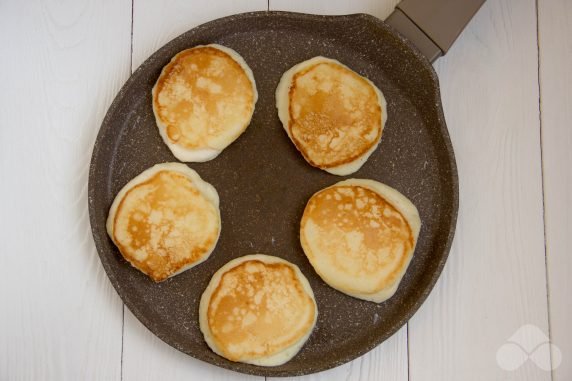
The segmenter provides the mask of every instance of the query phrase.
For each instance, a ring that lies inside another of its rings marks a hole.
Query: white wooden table
[[[92,145],[106,110],[130,73],[158,48],[177,35],[208,20],[240,12],[271,9],[330,14],[365,12],[385,19],[398,0],[331,1],[277,0],[179,0],[35,1],[0,0],[0,380],[242,380],[261,379],[223,370],[181,354],[149,333],[124,306],[104,273],[92,240],[87,213],[87,177]],[[398,333],[370,353],[344,366],[303,379],[312,380],[572,380],[572,367],[572,121],[572,0],[488,0],[449,52],[434,64],[441,81],[443,105],[458,163],[460,182],[460,206],[457,232],[449,260],[433,292],[418,313]],[[549,338],[554,347],[537,345]],[[507,342],[520,327],[522,334]],[[552,354],[552,364],[542,357]]]

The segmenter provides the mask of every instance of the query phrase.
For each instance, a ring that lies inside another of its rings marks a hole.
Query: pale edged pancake
[[[232,361],[252,364],[260,366],[277,366],[285,363],[297,354],[309,337],[316,323],[318,312],[313,292],[307,280],[297,266],[283,259],[262,254],[255,254],[237,258],[227,263],[215,273],[201,298],[199,310],[200,328],[209,347],[216,353]]]
[[[419,214],[415,206],[404,196],[396,190],[384,184],[372,180],[358,179],[349,179],[322,190],[312,196],[305,207],[300,227],[300,238],[302,247],[310,262],[320,277],[330,286],[342,292],[354,297],[379,303],[388,299],[394,294],[413,256],[421,225]]]
[[[333,174],[342,176],[356,172],[367,160],[379,144],[387,116],[386,101],[381,91],[368,79],[360,75],[336,60],[319,56],[298,64],[284,73],[276,90],[276,105],[281,122],[289,137],[309,164]]]
[[[154,166],[146,170],[126,184],[114,199],[108,216],[106,228],[109,235],[125,259],[133,266],[157,282],[164,280],[191,268],[206,260],[214,250],[220,234],[221,222],[219,207],[219,199],[216,189],[210,184],[201,179],[195,171],[180,163],[163,163]]]
[[[163,69],[152,91],[152,106],[161,137],[177,159],[186,162],[204,162],[214,158],[243,133],[251,121],[258,95],[253,74],[244,59],[235,50],[216,44],[196,46],[178,53]]]

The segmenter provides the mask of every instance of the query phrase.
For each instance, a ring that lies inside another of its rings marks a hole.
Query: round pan
[[[368,15],[318,16],[279,12],[256,12],[227,17],[194,28],[161,48],[139,67],[120,91],[105,117],[94,147],[89,177],[89,213],[94,239],[103,265],[113,285],[129,309],[151,331],[168,344],[196,358],[221,367],[244,373],[265,376],[288,376],[314,373],[340,365],[366,353],[395,333],[417,310],[429,294],[445,263],[454,233],[458,206],[458,182],[455,161],[441,106],[437,77],[428,60],[408,42],[380,20]],[[313,193],[343,179],[307,165],[287,136],[277,116],[274,92],[282,74],[293,65],[318,55],[337,59],[371,80],[381,89],[387,99],[388,119],[379,147],[364,166],[350,177],[375,179],[396,188],[418,207],[423,224],[413,259],[396,294],[386,302],[377,304],[352,298],[329,287],[319,278],[304,255],[299,242],[299,224],[306,202]],[[105,224],[110,205],[118,191],[131,179],[154,164],[176,160],[162,141],[154,120],[151,104],[151,90],[162,68],[177,53],[186,48],[209,43],[222,44],[238,51],[253,70],[260,96],[251,124],[242,136],[213,161],[189,164],[201,177],[215,186],[221,198],[222,232],[216,249],[207,261],[184,273],[157,285],[125,261],[106,233]],[[233,258],[253,253],[275,255],[297,264],[310,282],[317,300],[319,316],[315,330],[299,354],[286,364],[268,368],[231,362],[213,353],[207,346],[199,329],[198,316],[199,299],[214,272]]]

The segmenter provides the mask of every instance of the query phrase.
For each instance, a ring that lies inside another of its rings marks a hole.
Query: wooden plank
[[[296,12],[315,14],[334,15],[340,15],[358,13],[365,13],[370,14],[379,18],[384,19],[391,14],[399,0],[362,0],[358,1],[352,0],[319,0],[315,1],[293,0],[269,0],[269,9]]]
[[[2,176],[0,191],[0,354],[0,380],[82,380],[87,379],[120,380],[122,304],[107,278],[94,247],[87,212],[87,184],[89,163],[94,140],[106,110],[130,72],[130,49],[131,1],[93,1],[58,2],[30,1],[5,1],[0,4],[0,44],[3,48],[0,63],[0,172]]]
[[[453,380],[462,376],[462,380],[550,380],[550,373],[542,370],[529,360],[517,368],[522,350],[516,345],[503,346],[519,328],[525,326],[525,338],[512,338],[522,347],[527,348],[536,336],[548,333],[543,221],[537,69],[537,46],[535,0],[487,1],[448,53],[435,64],[441,83],[443,104],[457,159],[460,181],[460,213],[454,245],[443,275],[425,304],[409,323],[410,380]]]
[[[137,68],[144,60],[170,40],[196,26],[211,20],[235,14],[253,11],[263,11],[268,9],[267,0],[252,0],[244,2],[229,0],[221,0],[217,1],[207,0],[180,1],[176,0],[161,1],[144,0],[134,0],[133,49],[133,71]]]
[[[572,172],[570,168],[572,161],[572,131],[571,127],[572,115],[572,39],[572,22],[570,18],[572,14],[572,2],[565,0],[540,0],[538,4],[539,22],[541,123],[544,178],[544,190],[546,241],[550,318],[551,341],[559,348],[552,353],[553,379],[557,381],[569,380],[572,376],[572,330],[569,325],[572,320],[572,304],[570,294],[572,287],[572,253]],[[558,362],[558,352],[562,353],[562,362]]]
[[[388,340],[367,354],[351,362],[328,371],[299,378],[286,378],[286,380],[369,380],[390,380],[403,381],[408,379],[407,340],[407,327],[405,326]],[[270,10],[278,10],[318,14],[328,14],[333,15],[359,13],[367,13],[383,19],[391,13],[398,2],[397,0],[386,0],[382,1],[376,0],[358,1],[336,0],[332,1],[270,0],[269,6]],[[269,378],[275,380],[279,379]]]
[[[185,2],[174,0],[164,1],[134,0],[133,45],[133,71],[150,55],[171,39],[196,26],[211,20],[233,14],[251,11],[267,10],[267,0],[240,2],[229,0],[220,1],[198,0],[191,2]],[[219,368],[194,359],[175,350],[157,338],[143,326],[129,311],[125,308],[125,320],[123,362],[123,380],[155,380],[159,379],[174,380],[261,380],[264,378],[246,376]]]

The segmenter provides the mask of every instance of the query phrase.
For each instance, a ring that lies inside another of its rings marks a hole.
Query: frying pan
[[[368,15],[322,16],[280,12],[254,12],[227,17],[203,24],[174,39],[156,52],[137,69],[118,94],[105,117],[94,146],[89,176],[89,213],[95,244],[106,272],[124,303],[147,328],[168,344],[198,359],[239,372],[265,376],[287,376],[313,373],[340,365],[368,352],[397,331],[423,303],[436,281],[445,263],[454,234],[458,207],[458,182],[455,160],[442,111],[437,77],[430,63],[445,52],[481,4],[483,0],[404,0],[386,22]],[[337,59],[371,80],[383,91],[388,103],[388,119],[379,148],[353,177],[375,179],[398,189],[418,207],[423,225],[413,259],[395,295],[385,303],[377,304],[352,298],[329,287],[318,277],[304,255],[299,243],[299,222],[306,202],[313,193],[342,179],[309,166],[290,142],[279,121],[275,107],[274,91],[283,72],[295,64],[318,55]],[[127,263],[106,234],[105,223],[113,198],[128,181],[154,164],[176,160],[162,141],[156,127],[151,105],[151,90],[163,66],[180,50],[207,43],[218,43],[237,50],[252,68],[260,96],[250,125],[242,136],[211,162],[188,164],[218,190],[221,201],[222,233],[216,249],[207,262],[157,285]],[[213,353],[204,342],[198,323],[198,305],[200,296],[214,272],[231,259],[251,253],[264,253],[284,258],[298,265],[310,282],[317,300],[319,316],[314,332],[299,354],[284,365],[266,368],[231,362]]]

